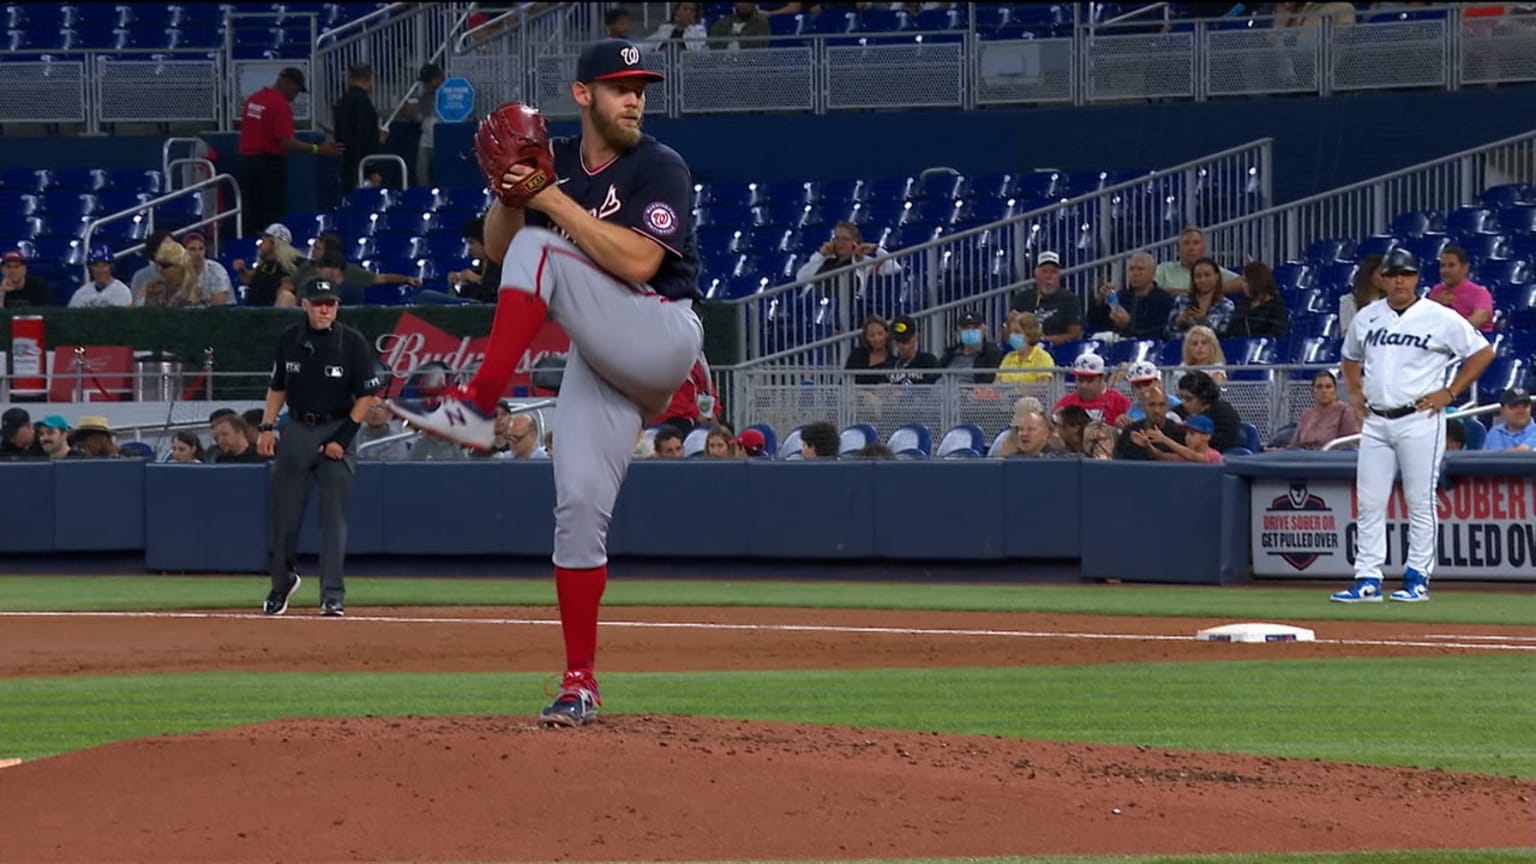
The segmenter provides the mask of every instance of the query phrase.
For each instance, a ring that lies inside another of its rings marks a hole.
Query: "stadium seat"
[[[1444,223],[1445,232],[1455,235],[1466,235],[1490,232],[1493,227],[1493,211],[1483,207],[1462,207],[1448,214]]]
[[[372,237],[378,229],[381,215],[371,212],[359,210],[342,210],[337,215],[335,221],[335,231],[347,237]]]
[[[1492,404],[1498,402],[1506,389],[1527,386],[1528,370],[1527,359],[1519,357],[1496,357],[1477,381],[1478,400],[1479,404]]]
[[[1317,270],[1314,284],[1318,287],[1328,290],[1335,294],[1340,294],[1350,290],[1357,268],[1356,264],[1351,261],[1335,261],[1323,265]]]
[[[1290,289],[1310,287],[1313,283],[1314,273],[1313,266],[1306,262],[1294,261],[1282,263],[1273,268],[1273,275],[1277,287],[1281,292]]]
[[[51,175],[46,169],[10,168],[0,173],[0,188],[30,193],[40,193],[46,190],[50,185]]]
[[[943,436],[935,454],[940,458],[948,458],[959,455],[959,451],[970,450],[969,455],[976,456],[985,451],[985,439],[981,428],[974,424],[962,424],[952,428]]]
[[[389,210],[395,202],[394,194],[389,189],[380,187],[360,187],[349,192],[344,200],[343,208],[347,210],[357,210],[365,212],[381,213]]]
[[[438,206],[456,210],[471,210],[477,212],[482,212],[488,209],[492,200],[492,196],[489,190],[481,187],[457,187],[447,190],[440,190],[444,198]]]
[[[1331,238],[1316,241],[1310,244],[1306,251],[1306,259],[1314,264],[1322,266],[1341,261],[1353,260],[1347,254],[1351,246],[1350,241],[1338,238]]]
[[[1444,235],[1431,235],[1408,238],[1401,246],[1415,256],[1422,266],[1426,262],[1432,259],[1438,260],[1439,256],[1445,247],[1450,244],[1450,238]]]
[[[1415,211],[1399,214],[1394,217],[1389,226],[1389,232],[1395,236],[1408,238],[1421,237],[1428,233],[1441,231],[1444,223],[1444,216],[1436,211]]]
[[[43,212],[50,217],[68,217],[91,216],[100,212],[101,206],[96,195],[73,189],[62,189],[55,187],[40,196],[40,202]]]
[[[1486,233],[1457,236],[1452,244],[1462,247],[1473,263],[1506,258],[1507,240],[1503,235]]]
[[[109,182],[108,173],[99,169],[62,168],[52,170],[52,181],[49,188],[55,190],[65,190],[77,192],[95,192],[107,186]]]
[[[1524,286],[1529,282],[1530,268],[1523,260],[1489,260],[1477,263],[1473,270],[1473,279],[1491,289],[1495,286]]]
[[[1338,315],[1333,312],[1317,314],[1297,314],[1292,317],[1289,326],[1289,333],[1292,338],[1306,338],[1319,337],[1332,339],[1340,336]]]
[[[1109,347],[1108,354],[1105,358],[1107,364],[1113,366],[1148,361],[1156,361],[1162,349],[1162,342],[1158,340],[1127,340],[1119,340]]]
[[[879,442],[878,434],[873,426],[868,424],[854,424],[843,429],[840,435],[839,455],[846,456],[854,454],[872,444]]]
[[[952,200],[967,197],[968,185],[966,178],[957,172],[949,171],[930,171],[919,177],[909,194],[909,200],[920,200],[935,199]]]
[[[1501,210],[1515,205],[1536,203],[1536,190],[1525,184],[1505,184],[1488,188],[1480,194],[1478,200],[1485,207]]]
[[[1248,456],[1253,455],[1254,451],[1247,447],[1238,446],[1229,448],[1222,455],[1228,458],[1236,456]],[[1244,426],[1252,426],[1245,423]],[[1254,433],[1257,434],[1256,428]]]
[[[779,459],[793,461],[802,459],[801,448],[802,441],[801,436],[803,427],[795,427],[784,439],[777,452]]]
[[[1358,241],[1355,247],[1356,257],[1375,256],[1383,256],[1401,241],[1396,237],[1391,235],[1377,235]]]
[[[900,458],[927,458],[932,452],[931,434],[929,428],[922,424],[907,424],[900,427],[892,433],[887,442],[887,446]]]
[[[683,446],[685,459],[702,456],[705,451],[705,445],[710,429],[702,427],[691,430],[684,439]]]
[[[153,195],[161,194],[164,187],[163,178],[159,171],[138,169],[121,169],[110,172],[110,189],[120,193],[147,193]]]
[[[1257,426],[1250,422],[1246,421],[1241,421],[1240,426],[1244,434],[1245,447],[1249,453],[1238,455],[1250,455],[1262,450],[1262,440]]]

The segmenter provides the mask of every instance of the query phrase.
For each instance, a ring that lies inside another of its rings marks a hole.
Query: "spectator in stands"
[[[207,298],[201,293],[198,278],[186,248],[174,239],[168,238],[159,245],[154,261],[159,271],[158,277],[146,283],[142,294],[134,300],[138,306],[170,308],[177,307],[207,306]]]
[[[832,237],[807,259],[806,263],[799,268],[796,274],[797,281],[810,281],[820,274],[855,265],[863,265],[852,271],[855,293],[861,293],[870,276],[894,276],[903,272],[900,263],[892,259],[889,253],[877,244],[864,242],[859,228],[851,222],[839,222],[834,227]],[[830,292],[847,288],[847,276],[821,280],[817,287]]]
[[[653,427],[665,424],[673,425],[685,435],[697,427],[711,424],[720,413],[718,391],[712,379],[707,363],[701,359],[696,361],[689,375],[674,392],[668,404],[661,413],[645,422],[645,427]]]
[[[548,453],[540,444],[540,438],[534,418],[527,414],[517,414],[510,419],[507,438],[510,448],[502,458],[525,460],[530,459],[549,459]],[[668,426],[663,428],[676,431],[676,427]],[[681,438],[679,438],[678,450],[681,454]]]
[[[1113,426],[1121,415],[1131,410],[1130,400],[1123,394],[1108,387],[1105,376],[1103,359],[1094,353],[1083,353],[1075,360],[1071,369],[1075,384],[1075,391],[1062,396],[1052,408],[1052,414],[1058,414],[1069,405],[1083,408],[1091,418]]]
[[[885,444],[876,441],[868,444],[853,455],[855,459],[867,459],[890,460],[896,458],[894,452]]]
[[[358,458],[379,461],[397,461],[409,458],[409,445],[405,439],[397,440],[364,449],[364,444],[399,434],[401,430],[381,400],[376,400],[371,406],[356,436]]]
[[[453,442],[429,433],[423,432],[410,447],[407,458],[412,461],[455,461],[468,459],[468,455],[463,447]]]
[[[1180,236],[1178,260],[1159,263],[1154,272],[1154,281],[1166,291],[1176,294],[1189,291],[1192,283],[1193,270],[1200,261],[1209,261],[1205,235],[1201,229],[1192,226],[1184,229]],[[1217,266],[1219,277],[1218,293],[1236,290],[1236,280],[1241,278],[1238,274]]]
[[[1361,421],[1353,407],[1339,398],[1337,378],[1329,370],[1321,370],[1314,376],[1311,387],[1315,405],[1303,411],[1299,418],[1290,444],[1292,448],[1316,450],[1336,438],[1361,433]]]
[[[133,274],[129,283],[130,290],[134,298],[142,296],[144,289],[148,282],[159,278],[159,269],[155,263],[155,257],[162,242],[173,237],[170,231],[154,231],[145,239],[141,252],[148,263]]]
[[[1044,250],[1039,256],[1034,273],[1034,286],[1016,293],[1011,304],[1011,310],[1033,313],[1038,319],[1043,335],[1043,341],[1054,344],[1082,339],[1083,323],[1081,307],[1077,293],[1061,290],[1061,270],[1059,253]]]
[[[266,225],[281,220],[287,211],[288,169],[287,158],[289,153],[303,153],[335,155],[342,151],[336,143],[308,144],[296,138],[291,103],[299,93],[307,92],[304,72],[293,66],[282,70],[274,84],[250,94],[242,108],[238,149],[242,172],[240,186],[244,226]]]
[[[663,25],[646,40],[646,47],[654,49],[659,49],[667,45],[676,44],[684,50],[706,50],[708,33],[701,22],[699,2],[681,2],[673,5],[673,14],[671,20]]]
[[[939,366],[946,369],[995,369],[1002,363],[1003,351],[987,337],[985,323],[980,316],[973,312],[963,312],[958,323],[959,342],[948,346]],[[975,383],[990,384],[995,380],[995,374],[978,372],[971,377]]]
[[[758,458],[764,456],[767,444],[766,439],[761,431],[749,428],[744,430],[731,441],[735,454],[739,458]]]
[[[1190,417],[1184,423],[1184,439],[1182,443],[1174,440],[1159,428],[1149,428],[1145,434],[1156,447],[1153,451],[1154,457],[1160,461],[1189,462],[1207,464],[1222,464],[1224,460],[1223,454],[1211,446],[1215,424],[1210,417],[1198,414]]]
[[[419,94],[408,99],[400,111],[402,117],[420,122],[420,131],[415,168],[415,186],[432,186],[434,173],[433,160],[435,144],[435,127],[438,121],[435,105],[436,93],[445,79],[442,67],[435,63],[429,63],[422,66],[418,73]]]
[[[766,44],[764,37],[771,36],[771,28],[767,16],[758,10],[756,2],[736,2],[733,15],[717,20],[710,29],[710,48],[735,51],[742,47],[761,47]]]
[[[1301,3],[1275,4],[1278,6],[1287,6],[1290,10],[1287,22],[1282,25],[1277,21],[1275,26],[1302,27],[1317,27],[1321,25],[1324,18],[1331,18],[1334,26],[1349,26],[1356,23],[1356,12],[1353,2],[1312,2]]]
[[[1052,447],[1053,430],[1049,420],[1043,413],[1036,411],[1015,412],[1010,429],[1000,444],[997,455],[1004,458],[1033,458],[1062,455],[1064,451],[1059,445]]]
[[[1360,259],[1354,276],[1351,291],[1339,299],[1339,321],[1341,333],[1347,333],[1355,314],[1369,304],[1386,296],[1387,290],[1384,278],[1379,273],[1382,256],[1372,255]]]
[[[208,417],[210,436],[216,436],[217,427],[223,418],[234,416],[238,416],[237,412],[228,407],[214,410]],[[220,449],[216,447],[210,447],[205,454],[205,461],[212,463],[217,462]]]
[[[858,346],[850,353],[844,368],[851,371],[876,370],[889,370],[895,365],[891,350],[890,326],[880,315],[869,315],[863,324]],[[886,374],[860,374],[854,376],[854,383],[860,385],[871,385],[885,383],[889,380]]]
[[[904,315],[894,319],[891,326],[891,337],[895,344],[895,348],[892,369],[889,379],[892,384],[935,384],[940,376],[929,374],[919,374],[905,370],[939,369],[939,359],[930,352],[921,350],[918,343],[919,329],[916,321],[912,317]]]
[[[213,435],[214,445],[218,450],[217,465],[265,463],[269,460],[260,456],[256,449],[250,445],[246,430],[246,424],[240,415],[233,412],[220,417],[213,425]]]
[[[1090,422],[1085,428],[1083,434],[1085,458],[1104,460],[1112,459],[1116,436],[1112,427],[1100,421],[1095,420]]]
[[[42,457],[43,453],[29,413],[25,409],[14,407],[5,411],[0,417],[0,460],[10,460]]]
[[[176,430],[173,435],[168,462],[180,464],[202,464],[204,455],[202,445],[196,434],[189,430]]]
[[[1084,434],[1087,428],[1093,421],[1088,412],[1079,406],[1069,405],[1062,408],[1056,415],[1056,430],[1062,450],[1066,453],[1085,455],[1085,439]]]
[[[1153,461],[1160,458],[1160,453],[1172,452],[1152,433],[1160,431],[1162,439],[1179,444],[1184,444],[1184,428],[1176,415],[1170,416],[1169,400],[1160,386],[1154,385],[1149,390],[1142,403],[1146,416],[1130,424],[1121,431],[1114,450],[1114,458],[1118,460]]]
[[[1243,267],[1243,298],[1238,304],[1226,333],[1227,338],[1271,337],[1281,339],[1285,338],[1288,321],[1287,311],[1283,301],[1279,296],[1271,268],[1263,262],[1251,262]]]
[[[262,233],[258,246],[258,260],[255,268],[248,268],[243,258],[232,261],[233,269],[246,286],[244,305],[256,307],[293,307],[297,304],[295,275],[305,260],[303,253],[293,247],[291,231],[282,223],[273,223]]]
[[[1020,369],[1042,369],[1047,371],[1033,372],[1003,372],[996,377],[999,382],[1016,384],[1049,382],[1054,376],[1049,370],[1055,368],[1055,361],[1040,343],[1043,338],[1042,327],[1036,315],[1029,312],[1022,312],[1011,317],[1009,328],[1009,345],[1011,350],[1001,359],[999,370]]]
[[[78,458],[80,454],[71,447],[69,439],[69,427],[67,421],[59,415],[50,415],[34,424],[40,452],[49,459],[56,459]]]
[[[1118,291],[1109,283],[1102,284],[1096,292],[1094,304],[1089,313],[1086,329],[1091,333],[1112,332],[1121,337],[1139,339],[1156,339],[1162,336],[1173,308],[1173,297],[1157,285],[1154,277],[1155,261],[1149,253],[1139,252],[1131,256],[1127,269],[1127,287]]]
[[[1446,418],[1446,451],[1460,451],[1466,449],[1467,434],[1463,419],[1459,418]]]
[[[607,31],[607,38],[628,40],[631,23],[628,11],[622,7],[613,7],[606,11],[604,18]]]
[[[120,453],[107,419],[101,416],[83,416],[76,429],[76,443],[85,458],[119,458]]]
[[[1202,325],[1208,327],[1219,335],[1226,333],[1236,305],[1222,291],[1222,271],[1213,259],[1201,257],[1190,269],[1190,281],[1188,290],[1176,296],[1173,309],[1168,320],[1164,336],[1168,340],[1180,339],[1192,326]]]
[[[499,298],[501,284],[501,265],[487,254],[484,245],[484,215],[476,215],[465,222],[462,233],[471,256],[474,262],[471,267],[458,271],[447,273],[447,282],[457,296],[495,305]]]
[[[203,234],[193,231],[184,235],[181,242],[188,254],[190,269],[196,276],[198,293],[207,299],[207,304],[216,306],[233,304],[235,299],[229,274],[222,263],[207,258],[207,242]]]
[[[684,455],[684,433],[676,427],[671,425],[663,425],[657,431],[652,440],[654,451],[654,459],[682,459]]]
[[[496,405],[493,423],[493,440],[491,448],[485,451],[473,450],[469,453],[471,458],[507,458],[511,448],[509,437],[511,429],[511,421],[514,414],[511,403],[506,400],[500,400]]]
[[[346,260],[344,245],[339,234],[327,231],[315,239],[311,257],[301,262],[291,281],[301,287],[317,276],[326,279],[339,286],[342,303],[363,304],[365,288],[373,285],[402,284],[418,289],[423,283],[419,276],[389,273],[378,273]]]
[[[114,276],[112,270],[113,255],[106,245],[98,245],[92,249],[88,259],[88,264],[91,280],[76,290],[68,304],[68,308],[90,308],[129,307],[134,305],[134,297],[127,286]]]
[[[1214,331],[1201,324],[1191,328],[1185,336],[1182,348],[1181,365],[1188,368],[1209,367],[1208,373],[1215,381],[1224,382],[1227,378],[1226,372],[1222,369],[1227,363],[1222,346]]]
[[[1181,403],[1177,396],[1164,392],[1161,383],[1161,374],[1155,365],[1145,360],[1131,365],[1125,377],[1131,389],[1132,404],[1130,409],[1116,420],[1113,425],[1122,430],[1133,422],[1144,419],[1146,415],[1144,401],[1155,390],[1163,393],[1169,410],[1177,409]],[[1110,383],[1112,387],[1114,381],[1113,376]]]
[[[718,459],[737,458],[738,454],[736,446],[729,430],[722,426],[718,426],[711,429],[705,438],[704,457]]]
[[[1501,399],[1500,420],[1488,431],[1481,448],[1486,451],[1508,450],[1513,451],[1530,451],[1536,447],[1536,424],[1532,424],[1532,400],[1529,391],[1523,388],[1511,388],[1504,392]]]
[[[1441,282],[1435,285],[1427,295],[1430,299],[1452,308],[1475,328],[1486,334],[1493,332],[1493,299],[1488,289],[1471,281],[1468,277],[1470,272],[1469,261],[1466,251],[1461,247],[1452,245],[1445,248],[1439,257]]]
[[[1244,445],[1246,437],[1241,425],[1241,419],[1234,407],[1222,398],[1220,388],[1210,375],[1202,371],[1193,371],[1182,376],[1177,384],[1181,402],[1180,413],[1186,420],[1197,414],[1204,414],[1214,422],[1211,446],[1222,453],[1230,448]]]
[[[805,425],[801,430],[801,457],[806,460],[817,459],[837,459],[840,447],[840,436],[836,426],[830,422],[821,421]]]
[[[27,259],[19,250],[10,250],[0,256],[0,308],[46,307],[51,304],[50,288],[47,282],[38,276],[28,274]]]
[[[334,108],[335,137],[344,150],[340,165],[340,183],[343,194],[351,191],[358,186],[358,169],[365,157],[378,153],[387,137],[387,130],[381,130],[378,113],[370,95],[374,81],[373,67],[367,63],[357,63],[348,69],[347,89]],[[375,170],[372,175],[374,185],[382,185],[382,177]]]

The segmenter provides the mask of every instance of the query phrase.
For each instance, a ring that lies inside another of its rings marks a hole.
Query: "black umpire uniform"
[[[362,332],[333,319],[340,298],[335,286],[325,279],[312,279],[299,289],[308,319],[285,330],[279,339],[258,446],[261,453],[271,452],[274,414],[286,403],[288,415],[281,438],[275,445],[271,492],[271,591],[262,609],[266,615],[282,615],[301,580],[294,568],[299,531],[312,480],[320,486],[319,512],[322,543],[320,562],[322,615],[344,615],[343,571],[356,452],[352,441],[384,381],[371,347]]]

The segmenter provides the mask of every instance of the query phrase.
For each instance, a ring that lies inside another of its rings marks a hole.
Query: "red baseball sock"
[[[522,290],[503,288],[499,294],[488,350],[467,390],[476,408],[488,416],[494,412],[498,401],[505,392],[519,361],[545,322],[548,312],[547,304],[538,296]]]
[[[566,652],[568,672],[581,671],[590,675],[594,667],[600,604],[607,582],[607,566],[603,565],[595,568],[583,569],[554,568],[558,601]]]

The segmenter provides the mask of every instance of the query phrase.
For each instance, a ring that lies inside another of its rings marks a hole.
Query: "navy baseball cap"
[[[102,245],[97,245],[91,249],[88,258],[88,263],[112,263],[114,259],[109,247]]]
[[[594,43],[586,48],[579,57],[577,68],[577,80],[584,83],[638,77],[648,81],[660,81],[665,79],[661,73],[645,68],[643,51],[633,43],[622,39],[609,39]]]

